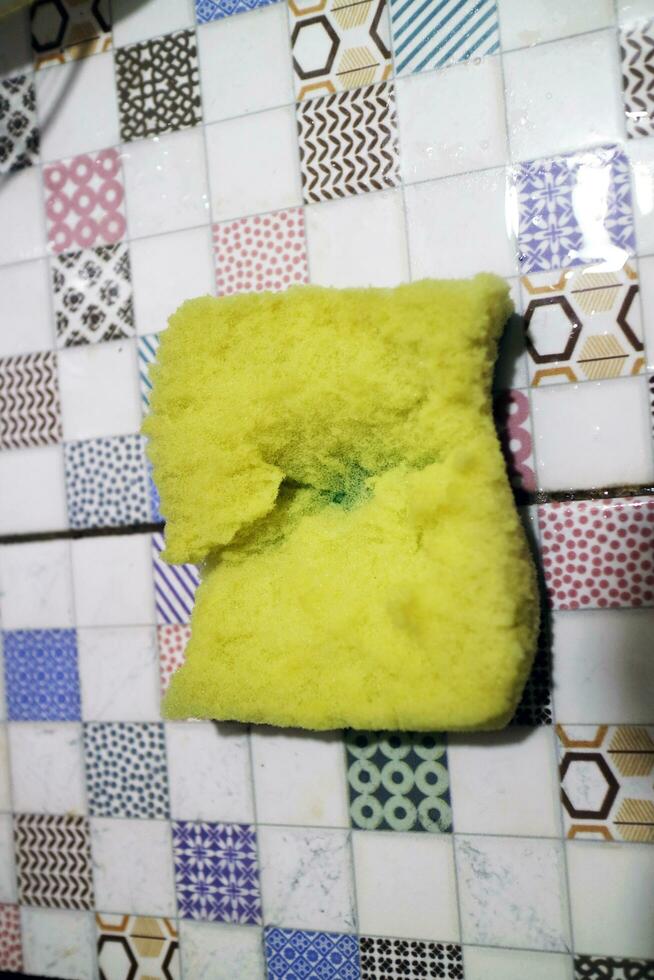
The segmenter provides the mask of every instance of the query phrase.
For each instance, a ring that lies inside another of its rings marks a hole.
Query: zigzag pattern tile
[[[627,134],[632,138],[648,136],[654,133],[654,19],[645,24],[621,33],[622,82]]]
[[[0,448],[14,448],[42,446],[59,442],[62,436],[60,412],[56,354],[52,352],[41,352],[0,359]]]
[[[14,829],[19,896],[20,904],[83,910],[93,908],[94,900],[91,870],[89,827],[88,821],[85,817],[68,815],[21,814],[14,816]]]
[[[380,83],[361,89],[327,96],[301,103],[297,106],[303,192],[306,203],[323,201],[396,186],[399,180],[398,142],[394,87],[393,83]]]

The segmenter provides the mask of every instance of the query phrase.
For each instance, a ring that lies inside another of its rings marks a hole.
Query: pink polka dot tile
[[[190,635],[190,626],[186,624],[165,624],[157,628],[160,663],[161,693],[165,693],[170,682],[172,675],[184,661],[186,648]]]
[[[529,399],[526,393],[515,388],[502,393],[495,401],[494,410],[498,433],[512,486],[527,491],[532,491],[536,489]]]
[[[22,972],[22,948],[20,924],[20,911],[18,906],[2,904],[0,908],[0,969],[15,972]]]
[[[252,216],[215,224],[213,228],[213,237],[217,295],[225,295],[247,292],[282,291],[291,285],[308,282],[308,271],[303,208],[294,208],[263,215]]]
[[[56,254],[72,250],[116,243],[125,237],[124,187],[119,151],[112,148],[95,153],[82,155],[43,166],[48,247]]]
[[[538,507],[542,560],[551,607],[559,610],[599,607],[633,607],[654,605],[654,498],[612,499],[601,501],[553,502]]]

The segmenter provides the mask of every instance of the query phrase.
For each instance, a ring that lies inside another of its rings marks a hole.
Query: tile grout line
[[[349,769],[347,754],[346,734],[345,730],[340,729],[340,739],[342,751],[343,771],[343,777],[345,785],[345,801],[348,816],[347,837],[350,860],[351,881],[353,898],[354,928],[354,934],[357,944],[357,959],[360,965],[361,954],[360,935],[361,937],[356,868],[354,853],[354,835],[355,829],[352,825],[350,813],[350,804],[349,781],[348,775]]]
[[[248,748],[249,776],[250,789],[252,800],[252,812],[254,827],[255,844],[257,859],[261,921],[260,930],[262,962],[265,970],[267,961],[265,941],[265,919],[264,902],[263,871],[261,857],[261,849],[259,839],[259,827],[265,825],[259,823],[258,818],[256,794],[256,786],[254,772],[254,757],[252,745],[252,725],[247,725],[246,735]]]

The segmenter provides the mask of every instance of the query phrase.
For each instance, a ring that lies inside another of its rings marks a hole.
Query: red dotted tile
[[[0,969],[4,971],[22,972],[22,948],[20,922],[20,911],[17,905],[0,905]]]
[[[185,660],[185,652],[190,636],[190,626],[186,624],[167,624],[157,627],[160,667],[161,693],[164,694],[170,682],[172,675]]]
[[[654,498],[611,499],[603,501],[554,502],[538,507],[543,569],[551,605],[555,609],[604,608],[654,606]]]
[[[269,214],[253,216],[215,224],[213,228],[213,236],[216,277],[216,289],[219,296],[245,292],[282,291],[292,284],[308,283],[308,270],[303,208],[295,208]]]
[[[531,430],[529,398],[525,392],[513,389],[502,393],[494,402],[494,411],[498,433],[512,486],[531,492],[536,489],[536,483],[534,469],[533,442]]]

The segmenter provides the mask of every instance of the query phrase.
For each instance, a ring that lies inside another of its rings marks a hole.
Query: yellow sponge
[[[491,416],[490,387],[497,340],[511,308],[506,283],[491,275],[480,275],[469,281],[424,281],[390,290],[295,287],[284,293],[189,300],[171,318],[152,371],[152,411],[144,425],[166,525],[166,558],[172,562],[200,562],[202,572],[185,664],[173,677],[164,705],[164,716],[230,719],[323,729],[339,727],[429,730],[502,727],[511,717],[532,661],[538,625],[536,577],[509,487]]]

